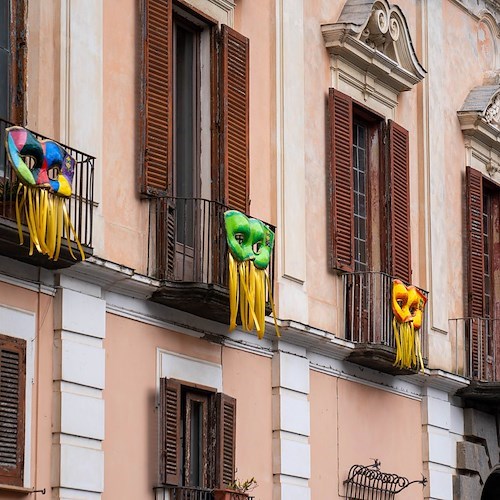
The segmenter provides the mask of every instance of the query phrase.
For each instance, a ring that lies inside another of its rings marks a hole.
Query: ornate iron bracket
[[[354,465],[350,468],[347,480],[343,481],[346,486],[346,499],[357,500],[371,499],[384,500],[392,500],[395,496],[410,485],[416,483],[420,483],[424,487],[428,481],[423,475],[421,480],[410,481],[406,478],[396,474],[380,472],[381,462],[377,459],[373,459],[374,463],[368,466]]]

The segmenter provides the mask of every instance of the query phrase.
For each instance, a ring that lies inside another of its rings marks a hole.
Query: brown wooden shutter
[[[181,442],[180,438],[181,426],[181,384],[176,380],[164,378],[160,380],[160,406],[161,410],[160,431],[160,444],[161,448],[160,463],[160,469],[161,481],[165,484],[180,485],[181,481]]]
[[[484,314],[484,280],[483,213],[483,182],[482,173],[468,166],[466,172],[466,188],[468,255],[468,300],[469,316],[473,318],[482,318]],[[479,373],[480,362],[479,357],[479,325],[477,320],[470,323],[469,339],[472,352],[468,354],[471,358],[471,375],[475,378],[485,376]],[[483,344],[481,351],[485,352]]]
[[[234,481],[235,465],[236,418],[236,400],[229,396],[219,393],[217,396],[217,449],[216,472],[216,481],[221,488],[233,481]]]
[[[353,161],[352,156],[353,144],[352,133],[353,121],[352,98],[334,89],[330,89],[329,94],[330,149],[329,168],[330,179],[329,212],[330,268],[350,272],[354,271],[354,209],[353,186]]]
[[[220,144],[224,175],[225,203],[231,207],[245,213],[249,212],[249,50],[249,40],[224,24],[222,28],[221,53],[221,62],[219,86],[220,93],[221,131]]]
[[[411,282],[411,249],[410,226],[410,203],[409,180],[409,136],[408,131],[393,121],[389,119],[389,136],[388,173],[389,199],[388,222],[390,238],[389,245],[390,264],[389,274],[406,282]]]
[[[172,0],[143,0],[143,9],[142,14],[144,53],[142,72],[142,89],[141,130],[143,149],[142,155],[141,182],[141,190],[143,194],[155,195],[167,192],[171,189],[172,169],[172,37]]]
[[[469,316],[474,317],[483,317],[484,307],[484,272],[483,225],[483,184],[482,175],[479,171],[467,166],[466,173],[466,188],[468,250],[468,284]]]
[[[26,345],[25,341],[0,335],[0,483],[18,486],[23,486],[24,454],[25,398]]]

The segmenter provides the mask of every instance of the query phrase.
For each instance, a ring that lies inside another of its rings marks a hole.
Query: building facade
[[[396,488],[398,499],[491,499],[500,491],[499,411],[500,299],[500,2],[494,0],[46,0],[5,0],[0,8],[0,365],[0,498],[212,500],[215,490],[255,477],[258,486],[249,494],[260,500],[366,498],[374,486],[356,484],[356,474],[392,473],[392,483],[380,481],[378,489]],[[229,207],[264,222],[276,237],[269,270],[271,288],[263,340],[239,327],[229,333],[228,257],[223,214]],[[391,296],[394,279],[415,287],[425,308],[422,328],[413,331],[421,346],[423,365],[399,366]],[[37,187],[28,187],[12,155],[23,157]],[[64,160],[73,157],[69,196],[63,196]],[[50,159],[51,147],[60,152],[63,163]],[[278,338],[271,313],[271,300],[275,306]]]

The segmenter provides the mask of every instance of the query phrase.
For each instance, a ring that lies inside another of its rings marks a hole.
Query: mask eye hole
[[[235,236],[236,241],[241,245],[243,243],[245,236],[244,237],[243,233],[238,232],[240,233],[235,233],[234,238]]]
[[[400,308],[404,307],[403,306],[403,300],[401,299],[397,299],[397,301],[396,301]]]
[[[417,307],[416,306],[412,306],[411,308],[410,306],[410,313],[413,317],[414,316],[417,310]]]
[[[53,167],[49,168],[47,174],[50,180],[57,180],[58,177],[60,173],[60,170],[58,166]]]
[[[256,242],[258,243],[254,243],[253,247],[253,251],[255,254],[259,254],[262,246],[261,242]]]

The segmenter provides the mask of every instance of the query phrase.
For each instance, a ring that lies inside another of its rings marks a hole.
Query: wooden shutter
[[[160,406],[161,410],[160,429],[160,474],[162,483],[176,485],[180,485],[181,481],[181,442],[180,438],[181,426],[181,384],[175,380],[164,378],[160,380]]]
[[[233,398],[224,394],[217,393],[217,449],[216,472],[216,481],[221,488],[228,484],[234,480],[235,464],[236,419],[236,400]]]
[[[334,89],[330,89],[329,96],[330,150],[329,166],[330,182],[329,216],[330,268],[350,272],[354,272],[354,214],[353,179],[353,160],[352,155],[353,145],[352,134],[353,120],[352,101],[350,97]]]
[[[172,169],[172,37],[172,0],[143,0],[143,9],[142,14],[144,51],[142,73],[142,87],[141,130],[143,149],[141,166],[141,193],[151,195],[155,195],[167,192],[171,189]]]
[[[18,486],[23,486],[24,452],[25,398],[26,341],[11,338],[0,335],[0,483]]]
[[[473,318],[482,318],[484,314],[484,258],[483,235],[483,184],[482,173],[468,166],[466,172],[466,195],[467,217],[468,255],[468,298],[469,316]],[[470,345],[472,351],[469,355],[471,360],[471,375],[475,378],[481,378],[484,374],[479,373],[480,362],[479,357],[479,322],[475,320],[470,323],[470,329],[468,333]],[[481,351],[485,352],[483,344]]]
[[[231,207],[245,213],[249,211],[249,72],[249,40],[224,24],[221,36],[221,59],[219,87],[220,95],[221,131],[220,144],[224,175],[225,203]]]
[[[390,240],[389,245],[389,274],[406,282],[411,282],[411,252],[410,229],[410,205],[409,182],[409,136],[408,131],[389,119],[389,143],[388,166],[389,205],[388,216]]]

